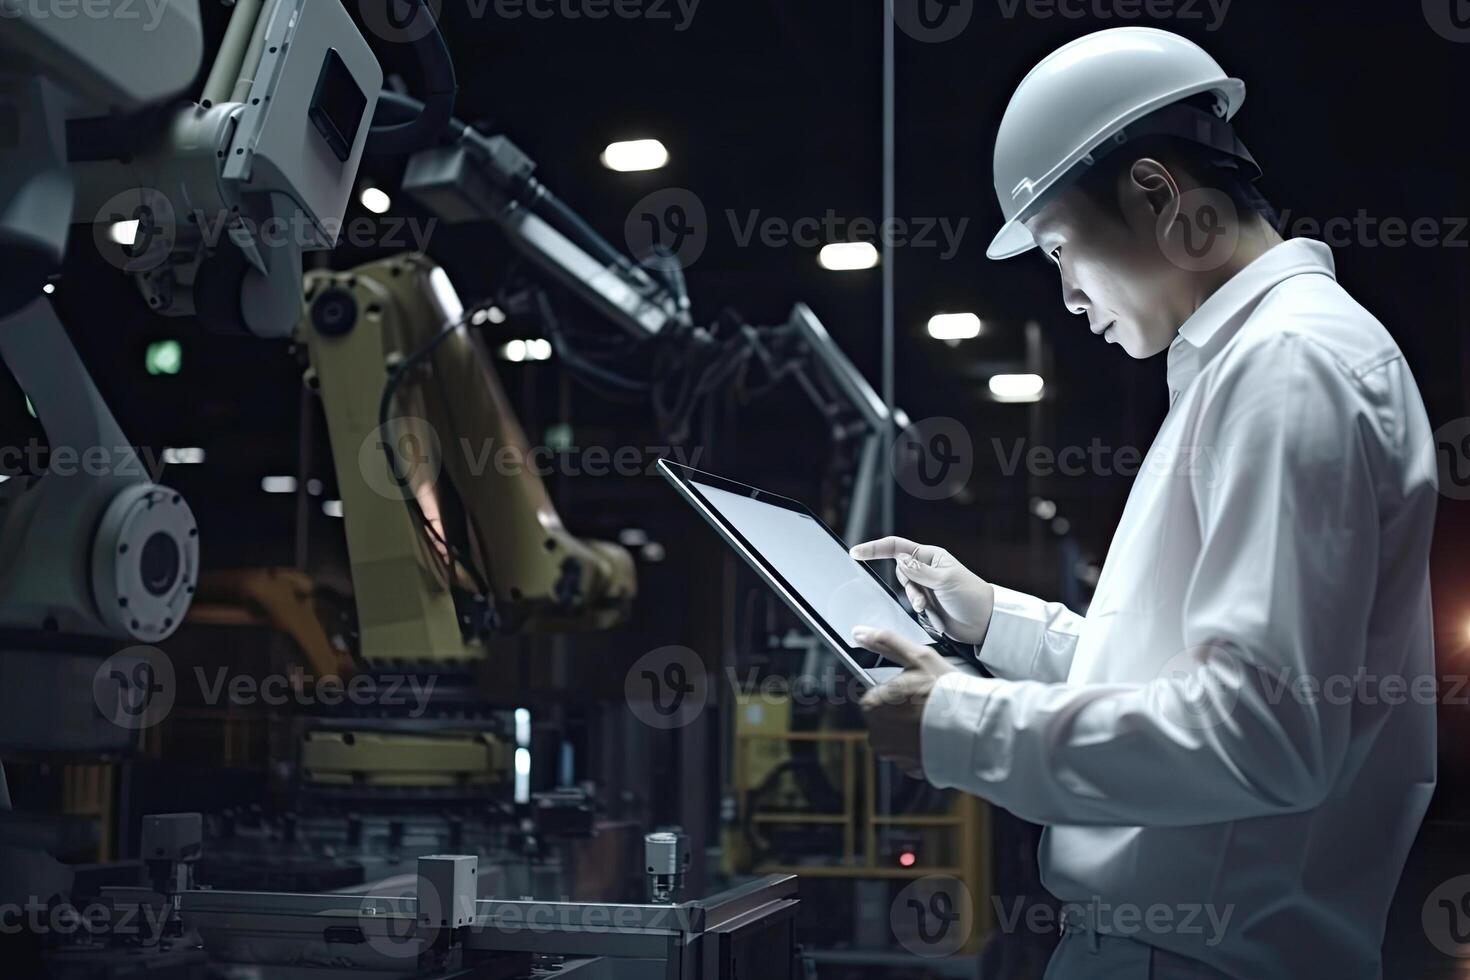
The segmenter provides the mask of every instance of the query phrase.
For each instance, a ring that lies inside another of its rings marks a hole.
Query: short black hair
[[[1255,170],[1243,166],[1237,158],[1208,146],[1179,136],[1159,134],[1146,134],[1111,149],[1093,165],[1083,167],[1074,184],[1101,207],[1120,214],[1116,189],[1123,174],[1140,158],[1154,158],[1168,165],[1180,167],[1200,184],[1227,194],[1240,214],[1257,213],[1274,227],[1280,227],[1279,215],[1252,180]]]

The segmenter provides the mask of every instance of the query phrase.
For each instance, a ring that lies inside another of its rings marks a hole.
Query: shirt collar
[[[1320,273],[1335,279],[1335,267],[1329,246],[1311,239],[1292,239],[1274,246],[1256,259],[1216,290],[1184,323],[1169,348],[1167,374],[1172,403],[1246,321],[1260,299],[1280,282],[1299,274]]]

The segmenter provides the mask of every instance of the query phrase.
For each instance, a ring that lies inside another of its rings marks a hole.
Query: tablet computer
[[[917,644],[933,647],[944,657],[965,659],[952,642],[923,623],[869,566],[851,557],[846,544],[801,502],[661,459],[656,465],[667,480],[785,602],[829,646],[855,678],[872,687],[894,674],[893,668],[863,666],[878,659],[876,655],[851,644],[852,629],[859,625],[887,628]]]

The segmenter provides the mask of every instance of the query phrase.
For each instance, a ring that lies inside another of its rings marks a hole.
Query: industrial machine
[[[257,801],[207,813],[151,813],[137,827],[138,860],[69,867],[48,858],[65,829],[14,815],[0,778],[0,894],[52,908],[102,909],[92,931],[32,934],[15,963],[37,975],[202,977],[256,969],[261,976],[518,977],[576,974],[590,980],[796,978],[796,877],[820,866],[732,846],[732,888],[690,898],[691,865],[708,857],[676,829],[600,819],[598,787],[568,785],[533,795],[519,782],[531,745],[529,712],[481,696],[482,671],[493,644],[508,637],[576,635],[612,629],[627,620],[639,589],[627,548],[573,534],[532,466],[479,465],[459,447],[490,444],[524,463],[532,453],[472,316],[492,302],[539,323],[569,374],[643,398],[670,442],[682,442],[702,401],[734,386],[751,398],[789,380],[828,422],[847,538],[874,531],[877,487],[895,461],[885,452],[909,420],[883,403],[804,303],[777,325],[753,325],[734,312],[701,326],[675,260],[621,255],[535,177],[535,163],[505,136],[487,135],[453,118],[454,72],[427,0],[407,0],[406,9],[433,28],[412,34],[421,100],[386,87],[380,63],[344,6],[329,0],[237,0],[200,91],[188,92],[205,54],[196,2],[169,3],[156,33],[119,36],[124,20],[0,18],[0,48],[9,58],[0,97],[28,138],[0,149],[1,354],[33,402],[53,449],[49,472],[0,486],[0,663],[28,684],[0,686],[0,750],[123,754],[198,741],[249,758]],[[160,316],[195,316],[209,329],[297,341],[305,380],[325,409],[351,561],[352,625],[338,632],[322,624],[316,584],[290,569],[202,575],[197,527],[182,496],[146,479],[41,290],[62,258],[71,221],[91,223],[96,244]],[[431,257],[404,253],[346,270],[302,270],[303,254],[332,250],[365,153],[408,154],[403,190],[449,223],[491,222],[544,273],[610,322],[625,342],[610,353],[563,325],[543,289],[521,282],[467,304]],[[814,763],[843,805],[806,823],[841,828],[839,861],[854,878],[880,870],[901,822],[884,808],[892,790],[850,732],[792,736],[828,720],[787,716],[771,730],[767,765],[751,761],[763,734],[742,721],[735,732],[736,826],[800,824],[785,807],[820,810]],[[421,683],[431,692],[414,711],[341,707],[253,717],[182,702],[160,739],[156,699],[175,660],[156,649],[185,625],[225,667],[266,647],[215,642],[221,629],[284,639],[308,696],[326,679]],[[937,809],[909,822],[925,835],[952,835],[942,868],[975,865],[974,813]],[[68,475],[56,464],[58,447],[115,447],[102,471]],[[782,640],[817,684],[833,683],[814,648]],[[644,902],[626,895],[630,867],[646,887]],[[111,795],[105,778],[80,798]]]

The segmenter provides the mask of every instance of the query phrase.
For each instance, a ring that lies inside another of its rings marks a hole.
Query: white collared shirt
[[[1039,854],[1045,886],[1059,899],[1094,907],[1097,925],[1194,958],[1242,980],[1377,978],[1387,909],[1435,783],[1435,701],[1428,558],[1437,490],[1431,431],[1415,384],[1394,339],[1336,281],[1330,250],[1313,240],[1292,240],[1272,248],[1216,291],[1181,328],[1167,355],[1171,406],[1130,493],[1087,615],[997,586],[994,616],[979,654],[998,680],[950,673],[937,684],[922,719],[922,764],[930,781],[983,797],[1046,827]]]

